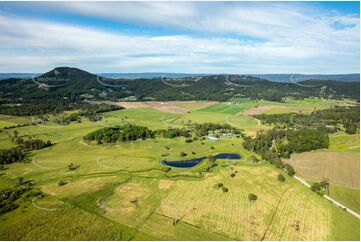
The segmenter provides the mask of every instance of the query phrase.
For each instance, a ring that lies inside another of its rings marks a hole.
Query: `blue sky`
[[[359,73],[360,47],[359,2],[0,2],[0,72],[43,72],[58,66],[73,66],[92,72],[173,72],[196,73],[301,73],[310,74]]]

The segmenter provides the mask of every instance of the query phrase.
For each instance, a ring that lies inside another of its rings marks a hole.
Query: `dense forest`
[[[232,126],[228,124],[211,123],[207,122],[206,123],[198,124],[193,124],[189,125],[192,130],[194,130],[195,134],[200,137],[203,136],[205,136],[209,134],[209,131],[217,131],[222,134],[226,134],[241,135],[243,136],[242,130]]]

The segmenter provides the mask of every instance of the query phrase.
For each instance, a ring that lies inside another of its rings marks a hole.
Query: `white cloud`
[[[87,27],[12,16],[8,14],[0,15],[0,72],[19,71],[46,71],[50,68],[61,65],[77,66],[95,72],[155,72],[159,71],[176,72],[201,72],[266,73],[295,72],[312,73],[359,72],[359,17],[355,16],[325,13],[305,8],[299,4],[262,3],[204,3],[184,2],[180,3],[152,2],[135,2],[108,3],[90,2],[84,3],[72,2],[37,5],[52,11],[67,11],[79,14],[141,25],[156,26],[170,30],[175,29],[185,34],[149,36],[140,33],[132,35]],[[201,33],[200,37],[194,37],[193,31]],[[334,24],[342,25],[342,28],[334,28]]]

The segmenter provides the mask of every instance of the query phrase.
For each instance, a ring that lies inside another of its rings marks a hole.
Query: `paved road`
[[[343,209],[344,209],[352,215],[360,219],[360,214],[359,214],[347,207],[333,199],[327,195],[323,195],[323,197],[331,202],[337,206]],[[312,186],[308,183],[303,179],[299,177],[295,176],[294,177],[294,178],[306,186],[310,188]]]

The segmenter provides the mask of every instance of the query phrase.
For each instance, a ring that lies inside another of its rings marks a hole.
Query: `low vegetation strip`
[[[359,214],[342,204],[336,201],[336,200],[325,194],[322,196],[337,206],[343,209],[352,215],[360,219],[360,214]],[[308,182],[301,178],[297,176],[294,176],[294,178],[309,188],[311,188],[311,186]]]

